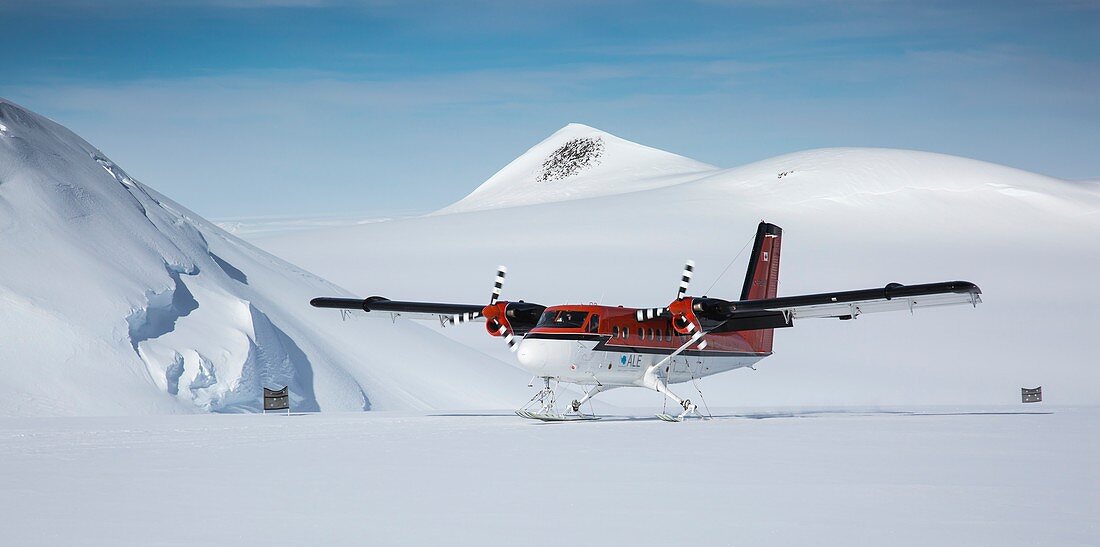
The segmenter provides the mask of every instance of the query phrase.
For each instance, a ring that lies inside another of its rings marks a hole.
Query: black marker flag
[[[288,414],[290,409],[289,400],[289,391],[288,386],[277,390],[272,390],[264,387],[264,400],[263,409],[265,413],[270,410],[287,410]]]

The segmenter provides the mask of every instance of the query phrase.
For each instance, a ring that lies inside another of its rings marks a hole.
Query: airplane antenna
[[[710,292],[737,260],[748,246],[749,244],[753,242],[755,238],[755,234],[747,240],[741,249],[727,265],[709,287],[701,294],[706,295],[710,294]]]

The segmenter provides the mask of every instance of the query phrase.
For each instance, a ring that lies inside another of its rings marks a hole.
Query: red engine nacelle
[[[482,313],[486,320],[485,326],[488,333],[493,336],[504,336],[505,332],[512,332],[513,330],[511,325],[507,318],[506,311],[509,303],[505,301],[499,301],[495,304],[484,307]]]
[[[693,309],[693,298],[687,297],[672,302],[668,307],[669,312],[673,315],[672,324],[673,328],[678,334],[685,335],[690,335],[697,331],[701,330],[701,323],[697,317]]]

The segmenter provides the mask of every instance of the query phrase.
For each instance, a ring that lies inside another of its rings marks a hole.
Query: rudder
[[[775,298],[777,295],[781,249],[782,229],[775,225],[763,221],[759,224],[740,299],[743,301]],[[742,334],[757,352],[771,353],[774,330],[769,329],[742,332]]]

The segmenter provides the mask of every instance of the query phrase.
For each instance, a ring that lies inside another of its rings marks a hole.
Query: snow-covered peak
[[[713,166],[674,154],[632,142],[584,124],[570,123],[540,142],[503,168],[463,199],[443,209],[439,213],[450,213],[560,201],[616,194],[673,185],[717,169]]]

